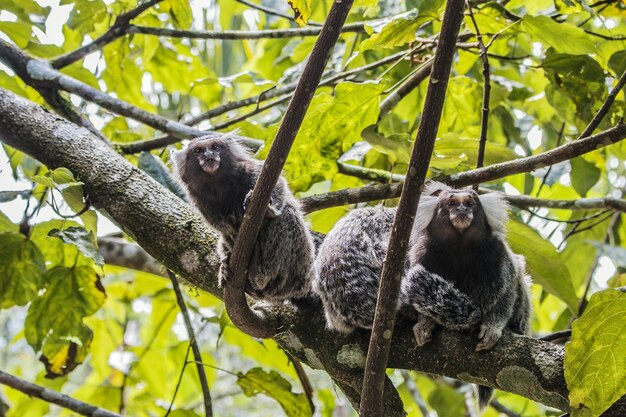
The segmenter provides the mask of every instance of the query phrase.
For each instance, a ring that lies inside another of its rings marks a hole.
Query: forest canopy
[[[236,327],[227,314],[217,282],[216,234],[190,206],[171,176],[170,151],[180,149],[193,137],[233,132],[258,159],[266,159],[281,128],[296,135],[281,172],[304,209],[310,228],[322,238],[349,210],[367,205],[396,206],[422,121],[428,89],[440,81],[432,65],[442,39],[445,0],[355,0],[326,63],[318,61],[322,79],[306,86],[305,68],[335,4],[325,0],[222,0],[216,3],[191,0],[0,0],[0,416],[126,415],[130,416],[357,415],[369,334],[343,336],[326,329],[320,308],[301,316],[284,305],[267,309],[282,331],[264,339],[252,337]],[[514,252],[524,255],[532,281],[532,338],[505,335],[491,352],[474,352],[476,334],[441,330],[427,346],[416,348],[409,325],[394,332],[385,391],[385,415],[476,416],[471,382],[499,389],[483,416],[626,416],[626,292],[625,162],[626,4],[618,0],[467,0],[451,66],[427,177],[451,184],[504,193],[511,209],[506,236]],[[301,125],[285,117],[289,105],[304,116]],[[310,105],[297,88],[312,92]]]

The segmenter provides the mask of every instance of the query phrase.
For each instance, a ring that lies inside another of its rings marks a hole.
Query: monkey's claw
[[[420,318],[413,328],[413,331],[417,346],[423,346],[427,343],[432,339],[432,333],[436,325],[435,321],[428,319]]]
[[[500,338],[502,334],[502,330],[500,329],[484,325],[481,326],[478,338],[479,338],[479,342],[476,347],[476,351],[489,350],[497,343]]]

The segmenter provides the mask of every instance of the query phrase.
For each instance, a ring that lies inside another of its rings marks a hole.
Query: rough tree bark
[[[189,206],[125,160],[109,147],[89,132],[8,91],[0,89],[0,141],[29,154],[52,168],[63,166],[68,168],[83,182],[97,209],[105,211],[151,255],[192,284],[221,298],[216,279],[219,261],[215,251],[216,235]],[[433,341],[423,348],[416,348],[409,325],[396,329],[390,355],[389,367],[418,370],[502,389],[563,410],[568,410],[567,389],[563,375],[563,347],[539,340],[506,334],[492,351],[475,353],[476,335],[442,330],[434,335]],[[283,331],[274,338],[294,356],[315,369],[323,369],[337,381],[346,381],[341,385],[354,405],[358,400],[348,388],[359,391],[359,379],[353,375],[362,372],[368,341],[367,333],[358,332],[347,337],[326,330],[322,312],[318,310],[299,318],[291,308],[280,306],[266,311],[280,321]],[[626,414],[626,398],[622,398],[605,413],[605,417],[620,417]],[[385,415],[397,415],[394,408]]]

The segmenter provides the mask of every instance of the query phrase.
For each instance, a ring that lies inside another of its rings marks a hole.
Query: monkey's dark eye
[[[471,207],[475,204],[474,203],[473,201],[467,201],[466,204],[466,206]]]
[[[202,153],[203,152],[201,148],[196,147],[196,148],[193,149],[193,153],[198,154]]]
[[[454,201],[449,201],[448,200],[447,205],[451,207],[456,205],[456,202]]]
[[[211,146],[211,150],[215,151],[219,150],[219,146],[215,144]]]

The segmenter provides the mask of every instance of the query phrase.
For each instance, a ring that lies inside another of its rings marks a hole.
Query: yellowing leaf
[[[368,39],[361,43],[360,50],[363,51],[377,47],[390,48],[403,45],[415,40],[416,32],[420,27],[426,23],[438,18],[443,8],[444,0],[425,0],[420,6],[419,10],[413,10],[393,17],[383,26],[381,30],[374,34]]]
[[[288,0],[289,5],[293,11],[295,22],[300,26],[304,26],[308,21],[310,17],[311,11],[312,0]]]
[[[572,417],[598,417],[609,407],[626,393],[626,323],[623,319],[626,314],[626,291],[617,289],[609,289],[593,295],[585,312],[572,326],[572,339],[565,347],[565,358],[564,363],[565,377],[569,390],[569,398],[572,409]]]
[[[6,308],[15,305],[24,305],[32,300],[44,283],[45,266],[43,257],[39,248],[22,234],[14,232],[0,233],[0,308]]]
[[[36,352],[41,352],[40,360],[44,363],[49,377],[53,377],[65,375],[83,361],[87,354],[92,337],[92,332],[83,322],[83,318],[96,312],[104,302],[105,294],[99,278],[93,267],[85,266],[81,266],[73,268],[56,267],[49,271],[48,278],[50,285],[42,296],[33,301],[28,311],[25,326],[25,333],[26,339]]]
[[[291,384],[278,373],[274,371],[266,372],[259,368],[253,368],[245,374],[239,372],[237,382],[241,387],[246,395],[251,397],[261,393],[266,395],[278,401],[288,417],[305,417],[312,416],[313,413],[304,393],[294,394],[291,390]]]

